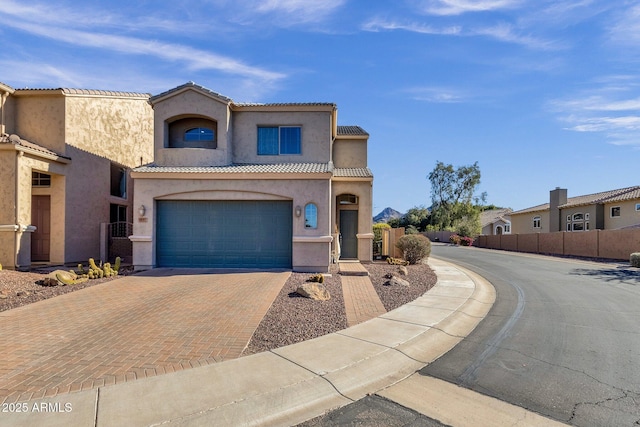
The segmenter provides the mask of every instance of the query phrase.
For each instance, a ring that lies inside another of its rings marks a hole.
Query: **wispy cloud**
[[[640,5],[637,4],[626,9],[622,12],[618,14],[615,20],[609,29],[610,37],[614,42],[625,45],[626,47],[631,46],[637,47],[640,42]]]
[[[471,98],[468,94],[460,90],[446,87],[418,87],[410,88],[404,91],[409,95],[412,100],[421,101],[432,103],[459,103],[467,101]]]
[[[412,22],[408,23],[402,23],[395,21],[391,21],[375,18],[363,24],[361,28],[365,31],[377,32],[380,31],[386,31],[401,30],[423,34],[442,35],[459,35],[461,31],[461,26],[452,26],[439,28],[429,25]]]
[[[380,31],[404,31],[422,34],[450,36],[471,37],[487,37],[501,42],[520,45],[531,49],[540,50],[559,50],[567,47],[562,43],[544,39],[524,34],[520,34],[518,28],[512,24],[502,23],[491,26],[478,26],[474,28],[466,27],[459,25],[446,26],[440,27],[432,25],[414,22],[402,22],[399,20],[387,20],[379,18],[375,18],[362,25],[361,29],[365,31],[379,32]]]
[[[29,34],[54,40],[73,46],[92,48],[101,51],[108,51],[137,56],[146,56],[181,65],[185,70],[197,71],[210,70],[244,78],[257,79],[264,84],[274,83],[286,77],[284,73],[250,65],[236,59],[207,50],[198,49],[184,44],[164,42],[154,38],[145,38],[144,33],[158,34],[158,31],[148,31],[159,27],[168,28],[165,21],[152,17],[144,17],[144,25],[134,25],[129,21],[104,14],[62,10],[53,10],[50,6],[44,5],[31,6],[19,4],[9,0],[0,4],[0,13],[12,17],[3,20],[5,28],[9,27]],[[138,37],[117,34],[128,33],[132,25],[138,32],[142,32],[144,36]],[[119,22],[125,22],[124,27],[113,28]],[[61,77],[59,81],[66,83],[65,79]]]
[[[427,0],[422,2],[422,8],[425,13],[435,15],[459,15],[471,12],[482,12],[513,8],[518,6],[523,2],[520,0]]]
[[[568,125],[565,129],[577,132],[591,132],[602,133],[611,144],[626,145],[640,145],[640,96],[637,95],[638,81],[631,76],[613,76],[602,80],[610,82],[610,86],[602,86],[592,90],[596,94],[585,96],[577,96],[572,98],[552,100],[549,104],[549,109],[555,113],[559,113],[559,119]]]

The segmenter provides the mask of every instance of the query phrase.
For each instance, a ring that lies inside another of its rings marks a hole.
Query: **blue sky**
[[[547,202],[549,189],[567,187],[570,197],[640,184],[640,4],[630,0],[406,0],[384,1],[350,0],[219,0],[57,1],[0,0],[0,81],[15,88],[54,88],[61,87],[159,93],[191,80],[240,102],[335,102],[338,106],[339,125],[359,125],[369,132],[369,164],[374,173],[374,214],[388,206],[404,211],[413,206],[430,204],[430,188],[427,176],[438,160],[456,166],[478,162],[483,176],[479,192],[487,191],[489,203],[519,209]]]

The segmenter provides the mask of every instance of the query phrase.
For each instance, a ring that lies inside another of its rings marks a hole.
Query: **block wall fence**
[[[557,255],[576,256],[617,260],[628,260],[631,253],[640,252],[640,228],[633,229],[609,230],[594,230],[583,232],[565,232],[493,235],[479,235],[474,242],[474,246],[491,249],[497,249],[531,253]]]

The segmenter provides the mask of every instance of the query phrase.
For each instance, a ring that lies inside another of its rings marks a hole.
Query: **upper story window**
[[[168,134],[165,147],[170,148],[198,148],[217,149],[217,122],[208,118],[192,117],[186,117],[168,123]]]
[[[258,134],[257,149],[258,155],[290,155],[301,154],[301,126],[286,126],[272,127],[260,126],[258,129]]]
[[[305,228],[310,228],[314,229],[317,228],[317,207],[314,203],[310,203],[305,206]]]
[[[33,171],[32,174],[32,187],[50,187],[51,185],[51,176],[47,174],[42,173]]]
[[[637,203],[635,206],[635,211],[640,211],[640,203]]]
[[[110,178],[111,186],[110,192],[111,196],[114,196],[126,199],[127,197],[127,177],[126,168],[112,162],[110,169]]]
[[[186,131],[184,136],[184,140],[189,142],[194,141],[215,141],[214,135],[215,136],[213,129],[207,128],[197,127],[199,128],[193,128]]]
[[[539,216],[535,216],[533,219],[533,228],[541,228],[541,217]]]
[[[615,217],[620,217],[621,215],[621,208],[618,206],[614,207],[611,207],[610,213],[612,218]]]

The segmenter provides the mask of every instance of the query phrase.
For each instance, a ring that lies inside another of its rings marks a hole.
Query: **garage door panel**
[[[157,242],[156,261],[159,266],[190,267],[221,267],[264,268],[291,268],[292,233],[291,202],[285,201],[157,201]]]

